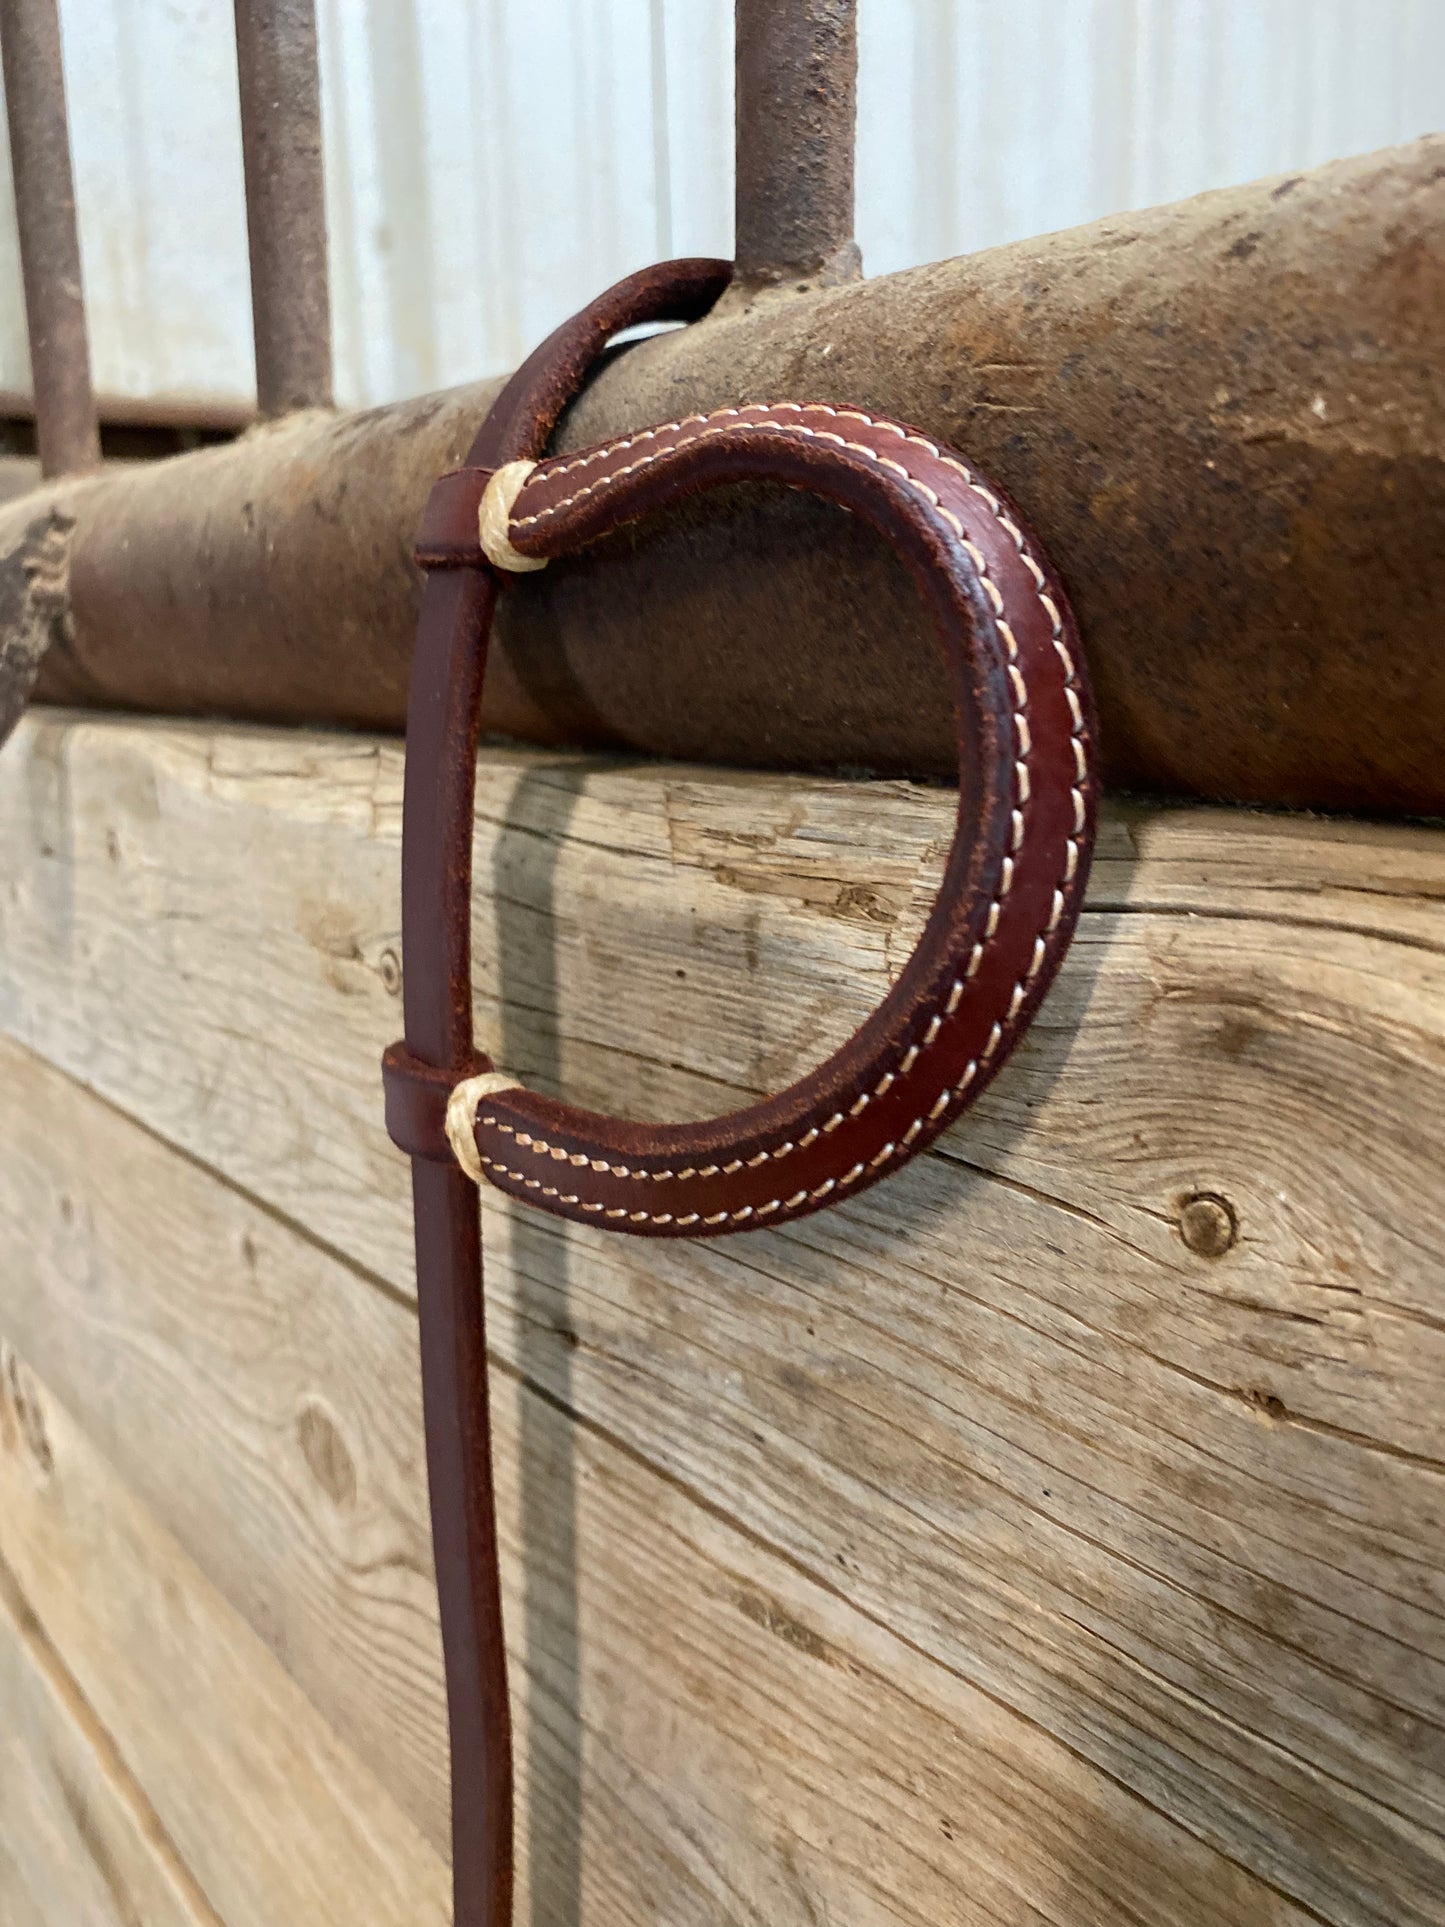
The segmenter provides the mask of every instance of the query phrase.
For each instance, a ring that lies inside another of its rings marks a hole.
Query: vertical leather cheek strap
[[[640,1236],[707,1236],[785,1222],[854,1195],[922,1150],[997,1075],[1045,994],[1072,935],[1087,875],[1096,807],[1092,707],[1073,617],[1043,550],[1007,497],[936,439],[857,407],[783,400],[692,415],[567,458],[542,458],[555,417],[610,334],[637,321],[700,315],[727,283],[726,264],[688,261],[631,278],[557,333],[509,383],[463,467],[437,482],[416,545],[427,577],[411,687],[403,835],[404,1038],[384,1058],[388,1129],[412,1158],[427,1450],[451,1727],[456,1922],[503,1927],[512,1906],[510,1740],[490,1469],[480,1243],[474,1178],[558,1215]],[[470,858],[476,729],[487,640],[500,573],[532,569],[674,499],[747,479],[815,492],[863,519],[895,547],[928,607],[950,677],[958,729],[960,783],[955,835],[938,896],[916,949],[878,1009],[846,1044],[790,1089],[706,1123],[636,1125],[529,1090],[473,1046],[470,974]]]

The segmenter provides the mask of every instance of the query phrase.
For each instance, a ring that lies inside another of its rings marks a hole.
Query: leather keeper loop
[[[447,1131],[447,1106],[460,1077],[482,1077],[495,1073],[491,1060],[478,1055],[462,1073],[443,1070],[417,1057],[400,1041],[387,1049],[382,1060],[386,1128],[394,1144],[408,1156],[443,1163],[453,1162],[454,1152]]]
[[[479,538],[479,518],[482,499],[495,471],[484,467],[466,467],[444,473],[437,479],[428,497],[414,547],[414,559],[418,566],[428,570],[479,566],[484,559]]]

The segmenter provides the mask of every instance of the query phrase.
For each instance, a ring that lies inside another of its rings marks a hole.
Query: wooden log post
[[[1445,810],[1445,680],[1438,674],[1445,554],[1445,140],[1391,151],[895,276],[772,304],[637,345],[605,369],[565,422],[560,444],[571,447],[692,410],[799,393],[892,414],[958,445],[1018,499],[1058,562],[1078,608],[1098,698],[1107,778],[1117,784],[1261,802],[1419,811]],[[494,388],[486,384],[352,418],[291,420],[217,449],[10,504],[0,512],[0,573],[25,583],[28,529],[45,503],[74,516],[66,609],[73,638],[50,651],[39,688],[46,698],[380,727],[400,726],[418,601],[410,538],[432,478],[460,458]],[[909,583],[855,526],[823,507],[738,490],[546,571],[509,595],[487,698],[488,725],[508,733],[728,761],[942,774],[950,765],[948,708]]]

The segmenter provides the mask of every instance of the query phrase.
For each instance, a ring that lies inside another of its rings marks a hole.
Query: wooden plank
[[[111,1739],[98,1725],[10,1576],[0,1565],[0,1824],[0,1915],[9,1927],[54,1927],[57,1921],[88,1927],[220,1927],[119,1759]],[[14,1402],[0,1399],[0,1426],[12,1425],[17,1415]]]
[[[527,1377],[913,1646],[1328,1921],[1428,1921],[1441,1880],[1441,1363],[1445,1261],[1430,1199],[1445,1152],[1440,915],[1445,839],[1429,831],[1189,812],[1113,810],[1072,962],[1021,1056],[939,1153],[842,1212],[713,1248],[641,1247],[488,1212],[495,1342]],[[404,1176],[379,1132],[374,1052],[394,1031],[398,749],[377,742],[35,718],[1,762],[0,1024],[401,1292],[410,1289]],[[793,1074],[854,1022],[901,958],[935,876],[949,802],[929,790],[623,769],[489,753],[482,766],[477,915],[479,1012],[510,1068],[623,1110],[693,1113]]]
[[[227,1606],[129,1493],[23,1361],[0,1346],[0,1548],[18,1591],[115,1747],[153,1814],[210,1904],[174,1917],[236,1927],[292,1927],[297,1921],[347,1919],[406,1927],[449,1920],[449,1882],[442,1863],[334,1736],[260,1639]],[[32,1887],[57,1921],[66,1868],[37,1866]],[[128,1924],[171,1919],[159,1908],[120,1916]]]
[[[427,1511],[414,1309],[374,1288],[354,1288],[333,1256],[10,1042],[0,1043],[0,1080],[13,1096],[0,1123],[0,1327],[84,1426],[95,1443],[326,1713],[341,1738],[372,1764],[439,1848],[447,1847],[442,1671]]]
[[[28,719],[0,765],[0,807],[7,885],[0,907],[0,1026],[404,1289],[411,1266],[406,1173],[386,1139],[375,1098],[372,1059],[400,1028],[398,897],[402,751],[388,739],[105,721],[42,710]],[[907,951],[936,885],[952,805],[938,789],[737,776],[496,751],[479,765],[475,946],[479,1030],[527,1080],[644,1114],[700,1115],[797,1075],[864,1016]],[[1030,1050],[1031,1094],[1070,1072],[1063,1098],[1118,1069],[1121,1023],[1160,951],[1188,974],[1191,919],[1210,918],[1225,953],[1254,926],[1395,939],[1423,952],[1401,996],[1437,982],[1445,845],[1429,831],[1215,811],[1107,810],[1078,957],[1045,1016],[1056,1048]],[[1005,1117],[987,1133],[971,1124],[949,1140],[1001,1173],[1051,1180],[1069,1203],[1114,1184],[1126,1209],[1143,1194],[1155,1219],[1178,1173],[1130,1168],[1121,1184],[1088,1142],[1058,1148],[1045,1170],[1008,1097],[1017,1074],[974,1117]],[[1151,1046],[1191,1110],[1218,1079],[1214,1063],[1179,1065],[1173,1039],[1128,1038],[1123,1051]],[[1199,1163],[1229,1152],[1220,1177],[1251,1170],[1228,1129],[1198,1143]],[[1119,991],[1075,1039],[1102,960],[1111,965],[1097,991]],[[1217,1054],[1225,1068],[1249,1053],[1237,1024]],[[324,1119],[328,1142],[320,1168],[303,1155]]]
[[[625,1449],[503,1369],[497,1403],[499,1483],[527,1869],[536,1868],[535,1918],[625,1923],[750,1919],[1033,1927],[1066,1900],[1070,1927],[1148,1919],[1164,1923],[1304,1922],[1304,1914],[1031,1725],[790,1564]],[[402,1302],[14,1044],[0,1044],[0,1074],[15,1098],[0,1126],[0,1319],[141,1495],[273,1646],[309,1694],[439,1846],[446,1839],[445,1737],[433,1599],[425,1592],[425,1509],[414,1313]],[[31,1429],[50,1436],[47,1395],[27,1379]]]

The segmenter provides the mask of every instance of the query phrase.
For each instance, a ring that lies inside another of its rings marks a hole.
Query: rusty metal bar
[[[238,435],[254,424],[258,413],[251,405],[227,399],[179,398],[118,395],[101,392],[94,396],[95,411],[101,427],[223,435]],[[32,422],[36,419],[35,398],[19,391],[0,387],[0,423]]]
[[[744,289],[793,282],[823,285],[859,278],[862,266],[854,237],[854,168],[857,56],[855,0],[736,0],[736,257],[738,282]]]
[[[274,416],[298,408],[332,404],[331,340],[316,21],[313,0],[236,0],[235,12],[258,398],[261,413]]]
[[[35,403],[38,446],[43,475],[52,476],[93,467],[100,459],[99,433],[91,381],[59,25],[56,0],[0,0],[0,38]]]

